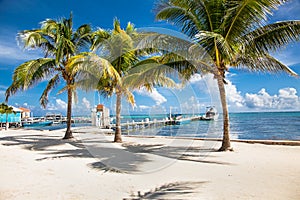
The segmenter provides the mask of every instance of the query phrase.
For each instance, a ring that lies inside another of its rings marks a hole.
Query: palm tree
[[[180,27],[182,32],[192,38],[208,52],[214,61],[214,69],[212,73],[217,80],[222,107],[223,115],[223,139],[220,151],[231,150],[229,131],[229,117],[225,91],[225,72],[231,67],[247,69],[254,72],[278,72],[282,71],[294,76],[297,74],[288,67],[279,61],[270,54],[292,41],[299,41],[300,29],[300,21],[283,21],[270,24],[267,23],[268,16],[272,15],[272,11],[285,3],[285,0],[242,0],[238,1],[230,0],[159,0],[155,6],[156,20],[165,20]]]
[[[0,105],[0,112],[1,114],[5,114],[6,116],[6,123],[5,130],[7,130],[9,126],[8,119],[8,115],[13,113],[16,114],[16,113],[13,109],[13,107],[6,105],[8,104],[2,103]]]
[[[125,30],[121,29],[119,20],[115,19],[114,22],[114,27],[112,31],[100,29],[93,33],[93,52],[89,53],[83,53],[73,58],[70,64],[74,68],[78,68],[79,77],[75,81],[77,86],[87,90],[97,90],[102,94],[107,96],[116,95],[116,126],[114,142],[122,142],[121,131],[121,104],[122,98],[124,95],[133,106],[135,104],[134,97],[131,91],[141,87],[145,87],[150,90],[156,85],[172,86],[176,85],[171,79],[165,76],[165,73],[157,73],[154,75],[150,72],[166,70],[162,64],[159,68],[158,65],[164,61],[156,56],[150,56],[155,52],[159,51],[151,47],[139,48],[137,46],[144,36],[143,33],[137,33],[133,24],[129,23],[128,24]],[[140,77],[141,73],[153,75],[139,81],[136,77]]]
[[[14,71],[13,78],[13,82],[6,92],[6,102],[10,96],[21,90],[25,90],[28,88],[33,86],[37,83],[45,80],[49,80],[47,85],[40,98],[40,102],[43,107],[46,107],[48,100],[48,95],[52,89],[56,87],[61,80],[65,81],[66,87],[62,89],[67,91],[68,100],[67,105],[67,129],[63,139],[68,139],[73,137],[71,129],[72,96],[75,91],[74,81],[75,83],[76,72],[72,71],[74,68],[68,68],[68,63],[71,57],[76,55],[90,44],[90,37],[91,29],[89,25],[85,24],[74,31],[73,28],[73,19],[71,13],[69,19],[63,18],[59,20],[47,19],[41,23],[41,27],[39,29],[27,30],[20,32],[17,38],[23,43],[25,48],[34,49],[40,49],[44,52],[45,56],[44,58],[40,58],[28,61],[18,66]]]

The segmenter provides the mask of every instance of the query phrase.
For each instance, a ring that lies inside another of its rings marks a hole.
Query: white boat
[[[45,119],[49,121],[51,121],[55,124],[59,124],[63,122],[64,120],[63,121],[63,117],[62,115],[58,113],[59,114],[53,113],[48,113],[45,115]]]
[[[204,114],[201,118],[201,120],[215,120],[217,119],[219,115],[216,109],[214,108],[216,107],[211,106],[209,108],[208,106],[205,114],[205,116]]]
[[[170,125],[178,125],[187,124],[191,122],[191,118],[183,118],[182,114],[171,114],[169,118],[167,119],[169,120],[167,124]]]
[[[33,127],[44,126],[48,126],[52,124],[54,122],[46,120],[43,118],[25,118],[27,119],[23,119],[22,122],[22,126],[25,127]]]

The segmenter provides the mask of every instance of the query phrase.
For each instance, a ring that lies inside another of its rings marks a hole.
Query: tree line
[[[42,22],[38,29],[19,31],[17,38],[25,48],[36,49],[41,49],[45,57],[25,62],[17,67],[14,71],[11,84],[6,92],[6,100],[16,92],[25,90],[46,79],[49,80],[47,85],[40,98],[41,106],[47,106],[49,92],[63,82],[64,86],[59,92],[66,91],[68,99],[67,114],[67,127],[64,139],[72,138],[71,123],[72,104],[77,88],[88,90],[96,90],[107,96],[116,95],[116,126],[114,142],[122,142],[120,125],[121,101],[122,97],[126,97],[129,102],[134,105],[133,90],[144,87],[150,91],[156,86],[171,87],[177,85],[170,74],[177,73],[182,82],[186,82],[196,73],[203,75],[211,73],[217,81],[221,100],[223,119],[223,141],[220,150],[223,151],[232,149],[230,142],[229,116],[225,91],[226,79],[225,72],[232,68],[245,69],[255,72],[285,72],[293,76],[298,76],[289,67],[275,58],[271,54],[291,42],[298,41],[300,33],[300,21],[295,20],[283,21],[270,24],[266,19],[280,6],[287,2],[283,0],[243,0],[239,1],[227,0],[158,0],[155,5],[156,20],[164,20],[178,27],[191,40],[185,40],[153,32],[138,32],[132,23],[128,23],[126,28],[122,29],[119,19],[115,19],[111,30],[100,29],[93,31],[90,25],[86,24],[74,29],[72,16],[58,20],[48,19]]]

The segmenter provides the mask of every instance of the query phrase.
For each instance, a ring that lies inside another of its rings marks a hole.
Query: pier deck
[[[149,128],[158,127],[156,126],[174,125],[176,124],[176,120],[172,120],[168,119],[158,120],[154,119],[153,121],[144,121],[134,122],[136,121],[129,122],[129,121],[125,123],[121,123],[121,128],[124,129],[128,129],[126,130],[133,129]],[[188,120],[194,121],[201,120],[202,118],[202,116],[195,116],[191,117],[185,118],[183,119]],[[110,124],[110,127],[108,128],[116,128],[116,124]]]

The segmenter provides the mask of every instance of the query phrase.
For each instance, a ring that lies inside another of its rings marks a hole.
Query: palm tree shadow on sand
[[[0,143],[4,146],[20,146],[24,149],[32,151],[37,151],[40,156],[36,161],[40,162],[51,159],[74,158],[95,158],[95,162],[89,164],[89,167],[99,170],[122,173],[144,173],[142,166],[154,163],[153,156],[158,156],[164,159],[168,159],[168,161],[176,162],[176,160],[180,160],[203,163],[227,165],[232,165],[229,163],[218,161],[215,153],[218,149],[207,149],[200,147],[187,147],[167,146],[160,144],[145,145],[132,143],[116,144],[102,137],[97,137],[97,134],[90,134],[90,136],[83,139],[61,140],[60,136],[54,135],[52,136],[48,134],[47,135],[39,134],[29,135],[20,133],[20,135],[12,136],[5,136],[0,138]]]
[[[123,200],[132,200],[153,199],[190,199],[192,195],[198,191],[206,182],[177,182],[173,183],[165,184],[159,187],[153,189],[147,192],[143,193],[139,191],[135,194],[131,194],[130,196],[132,197],[128,198],[123,198]]]

